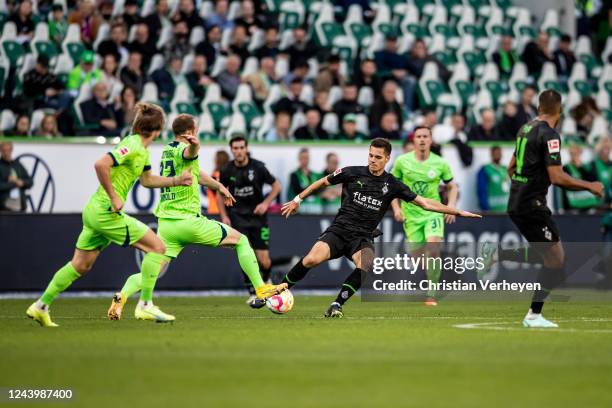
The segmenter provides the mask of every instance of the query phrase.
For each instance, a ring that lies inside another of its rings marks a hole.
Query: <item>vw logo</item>
[[[19,161],[28,172],[33,181],[33,187],[27,191],[27,205],[30,211],[34,213],[45,212],[51,213],[55,203],[55,183],[49,167],[43,159],[31,153],[24,153],[14,159]]]

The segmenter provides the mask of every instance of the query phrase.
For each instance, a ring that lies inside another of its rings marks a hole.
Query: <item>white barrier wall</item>
[[[30,191],[31,201],[35,209],[44,212],[63,213],[80,212],[90,196],[99,185],[93,167],[95,161],[102,155],[112,149],[112,144],[78,144],[38,143],[15,143],[14,157],[23,156],[20,160],[29,172],[34,174],[34,186]],[[476,174],[479,168],[490,161],[489,147],[478,147],[474,149],[474,162],[468,169],[462,166],[455,146],[443,147],[443,155],[450,163],[460,190],[459,207],[467,209],[478,209],[476,190]],[[297,166],[297,155],[302,145],[297,143],[289,145],[280,144],[270,145],[251,145],[250,149],[252,157],[265,162],[271,173],[280,179],[285,194],[289,175]],[[367,145],[317,145],[309,146],[311,157],[311,168],[315,171],[323,171],[325,156],[328,152],[334,152],[338,154],[341,166],[360,165],[367,164]],[[135,197],[130,194],[125,207],[128,212],[153,212],[159,196],[159,191],[138,187]],[[201,150],[199,159],[201,168],[209,172],[213,170],[213,158],[216,150],[223,149],[229,152],[227,145],[216,144],[212,145],[204,144]],[[163,145],[157,143],[151,147],[151,157],[154,173],[159,171],[159,161]],[[508,163],[513,151],[512,147],[503,147],[503,163]],[[399,148],[394,148],[393,159],[399,154]],[[27,210],[32,213],[32,207]]]

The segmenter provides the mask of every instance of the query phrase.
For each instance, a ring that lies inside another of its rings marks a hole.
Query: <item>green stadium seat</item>
[[[469,101],[473,94],[474,96],[474,85],[470,82],[461,80],[456,82],[455,86],[456,86],[459,96],[463,106],[469,106]]]
[[[75,65],[79,64],[80,62],[81,55],[85,49],[84,45],[82,43],[76,42],[72,42],[74,43],[69,43],[65,44],[66,51],[67,51],[72,60]]]
[[[50,59],[58,55],[58,51],[56,45],[53,43],[49,41],[39,41],[32,44],[35,48],[38,55],[45,55]]]
[[[186,102],[177,102],[173,108],[173,111],[180,114],[187,114],[195,116],[197,116],[197,111],[194,105],[190,103]]]
[[[493,103],[495,108],[498,106],[500,97],[508,92],[508,88],[506,84],[500,81],[488,81],[485,85],[486,89],[490,92]]]
[[[253,121],[258,118],[261,117],[261,113],[257,107],[253,102],[241,102],[237,105],[240,112],[244,117],[248,127],[251,128]]]
[[[334,22],[324,22],[320,24],[320,28],[316,32],[316,37],[318,44],[324,47],[331,46],[335,37],[345,34],[342,26]]]
[[[210,132],[202,131],[204,132],[199,132],[198,136],[200,140],[205,141],[215,141],[220,139],[219,134],[220,133],[214,132]]]
[[[220,131],[224,119],[229,116],[229,111],[223,103],[219,102],[212,102],[205,105],[205,110],[209,113],[213,121],[214,127],[216,131]]]
[[[467,51],[463,53],[460,57],[462,60],[470,70],[470,71],[473,76],[476,72],[477,68],[485,64],[486,62],[486,57],[482,51],[475,50],[473,51]]]
[[[373,33],[371,26],[363,23],[351,23],[350,26],[350,33],[355,39],[359,45],[362,45],[365,39],[371,37]]]
[[[446,87],[443,82],[439,80],[434,80],[433,79],[424,81],[424,87],[419,85],[419,94],[421,106],[432,108],[437,106],[437,100],[439,96],[447,92]]]
[[[579,80],[574,82],[573,86],[576,91],[583,97],[589,96],[593,94],[594,92],[593,88],[589,82],[587,81],[586,81]]]
[[[419,24],[411,23],[412,24],[408,24],[407,29],[415,38],[420,39],[424,38],[429,36],[429,32],[427,28]]]
[[[25,54],[25,50],[23,46],[19,43],[15,41],[10,40],[6,40],[2,42],[3,51],[9,61],[11,66],[17,66],[19,63],[19,59]]]
[[[585,64],[588,73],[592,73],[594,69],[600,65],[598,61],[596,56],[592,54],[582,54],[578,56],[579,60]]]

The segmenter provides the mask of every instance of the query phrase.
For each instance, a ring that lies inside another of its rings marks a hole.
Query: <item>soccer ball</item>
[[[285,290],[279,294],[272,296],[266,300],[266,307],[274,313],[279,314],[283,314],[288,312],[293,308],[294,299],[292,294],[289,290]]]

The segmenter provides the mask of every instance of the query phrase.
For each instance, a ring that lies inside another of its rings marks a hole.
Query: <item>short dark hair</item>
[[[559,113],[561,109],[562,99],[561,95],[556,91],[551,89],[547,89],[540,94],[539,99],[539,104],[538,109],[539,113],[543,114],[547,114],[554,115]]]
[[[425,129],[429,131],[431,137],[432,135],[433,137],[432,130],[430,127],[421,125],[414,128],[413,133],[414,134],[416,134],[417,131],[421,129]]]
[[[562,42],[570,43],[572,39],[570,35],[566,34],[563,34],[560,39],[561,43]]]
[[[491,152],[498,150],[501,150],[501,147],[498,145],[492,145],[491,148]]]
[[[179,114],[174,120],[172,124],[172,129],[175,136],[180,136],[190,131],[195,130],[196,124],[194,117],[188,114]]]
[[[371,147],[381,148],[384,149],[385,153],[390,156],[392,150],[392,146],[390,142],[387,139],[383,138],[376,138],[371,141],[370,146]]]
[[[341,62],[341,59],[339,55],[337,54],[332,54],[327,58],[327,62],[328,64],[339,63]]]
[[[232,136],[229,142],[229,147],[231,148],[233,144],[233,143],[237,142],[244,141],[246,147],[247,145],[248,147],[248,141],[244,136],[240,135]]]

